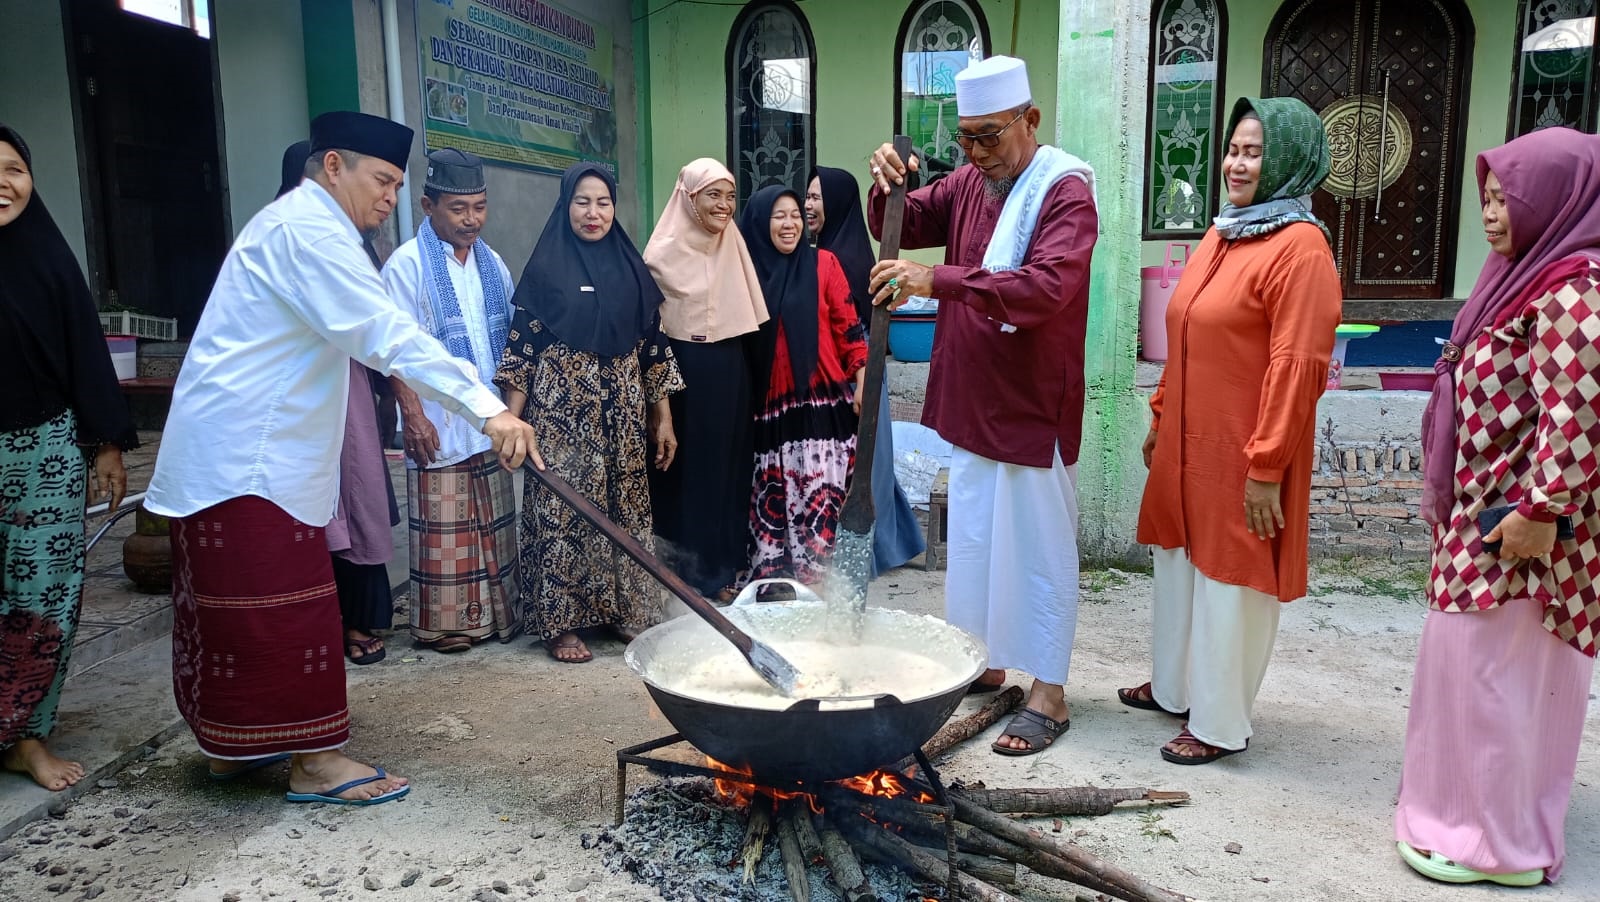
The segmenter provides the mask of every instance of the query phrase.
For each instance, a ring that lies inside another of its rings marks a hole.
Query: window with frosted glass
[[[1596,0],[1522,0],[1519,6],[1513,100],[1508,139],[1551,126],[1566,126],[1593,133],[1596,126],[1595,78],[1597,62],[1594,50]]]
[[[728,62],[730,109],[730,144],[728,165],[738,179],[737,191],[741,203],[762,187],[781,184],[804,194],[814,158],[814,44],[802,14],[790,3],[759,2],[748,5],[733,25]]]
[[[1220,99],[1225,9],[1216,0],[1161,0],[1153,11],[1147,151],[1146,194],[1142,229],[1146,239],[1202,235],[1217,207],[1218,150],[1220,143]]]
[[[953,168],[966,160],[955,138],[958,119],[955,95],[955,76],[969,64],[988,55],[987,27],[977,6],[964,0],[925,0],[911,5],[902,23],[897,56],[897,132],[911,136],[917,153],[938,169],[941,163]]]

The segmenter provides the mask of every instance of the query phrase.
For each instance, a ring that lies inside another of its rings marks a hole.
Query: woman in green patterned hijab
[[[1151,403],[1152,422],[1141,453],[1148,468],[1136,539],[1151,546],[1154,577],[1150,681],[1117,691],[1123,705],[1182,717],[1186,724],[1158,753],[1173,765],[1202,765],[1245,750],[1253,733],[1251,713],[1275,645],[1281,605],[1307,594],[1312,469],[1317,403],[1326,386],[1343,294],[1326,230],[1312,212],[1311,195],[1330,170],[1327,139],[1319,118],[1298,100],[1246,98],[1235,104],[1222,171],[1229,200],[1183,271],[1165,313],[1169,358]],[[1204,528],[1195,527],[1194,511],[1208,512]]]
[[[1229,197],[1214,222],[1220,236],[1229,240],[1258,237],[1296,221],[1316,223],[1332,243],[1326,226],[1312,212],[1311,194],[1328,176],[1330,161],[1326,132],[1319,116],[1305,103],[1295,98],[1241,98],[1235,105],[1227,127],[1230,146],[1243,142],[1245,152],[1237,156],[1245,161],[1241,167],[1226,166],[1223,173]],[[1236,171],[1255,168],[1254,194],[1242,197],[1235,187],[1244,188],[1249,178],[1236,178]]]

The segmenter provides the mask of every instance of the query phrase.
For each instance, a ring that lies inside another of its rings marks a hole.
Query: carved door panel
[[[1470,18],[1455,0],[1290,0],[1281,9],[1269,33],[1265,55],[1264,94],[1299,97],[1319,112],[1328,130],[1332,160],[1331,176],[1314,195],[1315,212],[1329,225],[1347,298],[1438,299],[1451,290],[1459,205],[1464,111],[1473,36]]]

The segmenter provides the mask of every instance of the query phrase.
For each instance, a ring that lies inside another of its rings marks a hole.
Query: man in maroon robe
[[[996,56],[971,65],[957,77],[958,140],[970,162],[937,183],[907,194],[902,247],[945,247],[944,265],[929,267],[907,260],[883,260],[871,272],[875,302],[897,306],[913,294],[940,301],[923,421],[955,446],[951,464],[946,619],[987,641],[991,669],[972,686],[979,691],[1000,687],[1010,667],[1034,677],[1028,703],[993,747],[1000,754],[1021,755],[1039,752],[1067,729],[1069,712],[1064,696],[1077,610],[1076,471],[1085,394],[1084,361],[1090,259],[1098,231],[1092,170],[1079,159],[1035,140],[1042,112],[1033,105],[1022,60]],[[881,238],[886,193],[919,163],[901,160],[889,143],[872,155],[869,218],[873,234]]]

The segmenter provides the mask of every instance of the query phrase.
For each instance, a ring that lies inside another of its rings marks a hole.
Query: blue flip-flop
[[[353,788],[386,779],[388,775],[384,768],[376,767],[376,775],[353,780],[322,793],[300,793],[291,791],[286,794],[286,801],[299,803],[320,802],[328,804],[354,806],[368,806],[380,804],[402,798],[410,792],[410,784],[369,799],[344,799],[338,794]]]
[[[208,770],[208,774],[211,780],[217,782],[229,782],[234,781],[249,773],[289,760],[291,757],[290,753],[281,753],[260,758],[252,759],[239,768],[221,773]]]

